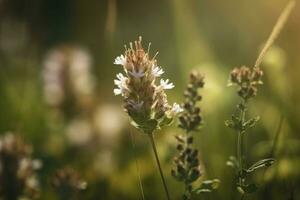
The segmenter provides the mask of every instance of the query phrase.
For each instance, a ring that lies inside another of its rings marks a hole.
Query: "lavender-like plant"
[[[142,132],[149,136],[152,147],[158,167],[168,200],[170,197],[162,170],[153,136],[154,132],[171,123],[176,114],[182,111],[181,107],[175,103],[171,106],[169,105],[165,91],[174,87],[173,83],[169,82],[169,79],[160,79],[159,85],[156,80],[164,73],[163,69],[157,65],[157,61],[155,58],[157,54],[151,58],[149,54],[150,44],[147,51],[144,50],[142,44],[142,38],[139,36],[139,40],[132,43],[131,42],[129,47],[125,46],[125,51],[124,55],[118,56],[115,60],[114,64],[123,66],[124,74],[121,73],[117,74],[117,78],[114,82],[117,87],[114,91],[114,95],[121,95],[124,100],[124,108],[131,120],[132,124]]]
[[[203,181],[200,186],[195,187],[193,185],[199,178],[201,176],[200,165],[198,157],[198,150],[195,148],[193,146],[194,139],[192,134],[197,131],[198,131],[202,123],[202,118],[200,114],[200,109],[197,104],[203,97],[199,94],[198,90],[204,86],[204,78],[199,72],[195,71],[190,74],[190,80],[187,88],[184,93],[185,100],[182,106],[184,110],[179,117],[179,128],[184,129],[184,134],[176,136],[177,144],[178,155],[174,159],[175,167],[171,171],[172,176],[178,181],[183,182],[184,186],[184,192],[182,196],[182,200],[190,200],[194,195],[204,193],[210,192],[218,187],[220,181],[216,179]]]
[[[262,79],[263,73],[260,68],[251,68],[243,66],[242,67],[233,69],[230,75],[230,85],[235,85],[239,88],[237,92],[242,101],[237,105],[237,113],[233,114],[231,120],[228,120],[225,122],[227,126],[234,129],[237,133],[237,157],[231,156],[226,164],[235,168],[237,172],[237,190],[241,193],[243,199],[245,194],[253,193],[257,188],[253,183],[249,184],[247,181],[247,176],[254,171],[259,168],[268,166],[272,165],[275,160],[271,158],[260,160],[250,167],[247,167],[245,161],[246,160],[243,153],[243,146],[244,142],[243,138],[246,132],[251,128],[255,126],[259,119],[258,116],[253,118],[247,119],[246,117],[248,101],[257,95],[257,86],[262,84],[261,77]]]
[[[246,162],[246,159],[243,152],[244,142],[244,136],[249,129],[254,127],[259,120],[258,116],[248,119],[247,117],[248,103],[250,99],[254,98],[257,94],[258,86],[262,84],[262,80],[263,72],[260,67],[260,65],[264,56],[267,51],[271,46],[279,34],[285,23],[291,11],[295,5],[295,1],[291,0],[283,11],[278,20],[264,47],[260,53],[257,59],[253,68],[251,68],[244,66],[237,68],[235,68],[231,71],[229,81],[229,86],[235,85],[238,88],[237,93],[240,98],[241,98],[241,102],[237,106],[237,112],[232,115],[231,119],[226,121],[225,125],[233,129],[237,132],[237,157],[231,156],[227,162],[227,165],[232,166],[236,171],[237,177],[237,181],[236,185],[238,190],[241,194],[241,199],[244,199],[246,195],[254,192],[257,190],[257,186],[253,183],[249,183],[248,178],[255,170],[262,168],[271,166],[274,163],[275,159],[271,158],[263,159],[258,161],[249,167]]]

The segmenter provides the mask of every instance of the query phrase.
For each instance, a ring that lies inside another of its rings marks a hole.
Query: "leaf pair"
[[[244,132],[246,129],[254,127],[259,120],[261,118],[258,116],[255,117],[250,119],[243,123],[241,119],[237,116],[236,115],[232,115],[231,119],[225,121],[225,125],[228,127],[241,132]]]
[[[155,119],[151,119],[146,121],[140,120],[139,119],[139,123],[132,121],[131,124],[135,127],[143,131],[144,133],[149,134],[153,133],[155,130],[160,129],[160,127],[166,126],[170,125],[173,121],[173,118],[170,118],[166,116],[164,116],[162,120],[159,121]]]

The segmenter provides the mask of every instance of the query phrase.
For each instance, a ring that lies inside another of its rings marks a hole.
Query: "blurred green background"
[[[152,55],[159,50],[158,63],[166,72],[163,78],[169,78],[177,87],[167,93],[170,101],[181,102],[189,72],[193,69],[198,69],[205,75],[206,85],[202,91],[203,99],[201,105],[204,121],[204,125],[201,132],[195,134],[196,146],[200,151],[203,178],[219,178],[222,182],[217,192],[197,198],[202,199],[239,199],[234,184],[234,171],[225,165],[227,158],[235,154],[236,134],[224,126],[224,120],[229,119],[239,100],[234,89],[227,87],[228,74],[233,67],[243,65],[252,66],[261,48],[287,1],[277,0],[268,1],[264,0],[225,1],[209,0],[125,0],[0,0],[0,133],[5,134],[8,130],[19,134],[34,147],[34,157],[42,160],[43,168],[39,171],[42,194],[41,199],[57,199],[49,183],[50,176],[58,168],[68,165],[78,170],[88,184],[87,190],[83,192],[81,199],[105,200],[124,199],[141,199],[136,163],[138,161],[146,199],[165,199],[161,183],[147,138],[129,125],[129,121],[121,106],[122,99],[113,95],[113,78],[122,69],[112,64],[115,57],[123,52],[123,45],[142,36],[145,43],[151,42]],[[246,152],[248,165],[259,159],[269,156],[273,148],[277,162],[273,167],[258,172],[251,179],[260,186],[260,190],[248,199],[300,199],[300,132],[300,79],[300,56],[300,7],[298,3],[276,43],[266,56],[262,65],[265,75],[263,79],[265,84],[259,89],[258,97],[251,101],[249,116],[261,115],[261,121],[246,137]],[[172,197],[178,200],[183,190],[182,185],[174,180],[170,175],[176,142],[174,136],[181,131],[174,125],[156,134],[158,149]],[[273,141],[281,120],[282,127],[277,141]]]

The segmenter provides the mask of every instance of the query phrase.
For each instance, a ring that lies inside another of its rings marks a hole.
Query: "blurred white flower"
[[[94,115],[93,122],[96,130],[99,135],[99,136],[100,141],[105,141],[106,146],[111,144],[111,143],[115,143],[118,141],[117,138],[120,134],[122,129],[124,128],[126,121],[125,115],[122,111],[122,109],[114,105],[110,104],[106,104],[106,105],[99,106],[96,110]]]
[[[18,171],[19,175],[23,174],[30,168],[32,163],[31,160],[32,159],[26,158],[22,158],[19,162],[19,166]]]
[[[51,106],[60,106],[65,99],[65,94],[73,94],[76,100],[82,102],[94,93],[95,85],[94,77],[91,72],[91,58],[87,51],[77,47],[65,46],[55,48],[55,49],[49,52],[45,59],[43,72],[44,90],[45,101]]]
[[[45,60],[44,64],[44,68],[42,74],[44,82],[44,95],[46,103],[47,103],[51,106],[58,106],[63,102],[64,98],[64,90],[63,86],[64,86],[62,77],[63,71],[64,56],[61,51],[55,50],[50,53],[49,54]]]
[[[25,183],[28,188],[33,189],[39,187],[39,183],[36,177],[35,176],[31,176],[27,178]]]
[[[91,73],[91,58],[89,54],[85,51],[79,48],[74,48],[71,55],[69,59],[70,65],[69,72],[70,70],[70,79],[72,82],[72,84],[76,93],[79,97],[83,95],[90,95],[93,93],[95,85],[94,78]]]
[[[34,159],[33,161],[32,159],[32,165],[33,169],[38,170],[36,169],[41,169],[43,165],[42,161],[38,159]]]
[[[74,119],[68,126],[66,132],[67,137],[70,142],[75,145],[84,145],[90,141],[93,135],[93,130],[91,125],[87,120],[83,119]]]

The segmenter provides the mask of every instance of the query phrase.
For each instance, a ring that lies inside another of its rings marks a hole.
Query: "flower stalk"
[[[157,150],[154,139],[153,133],[149,134],[148,133],[150,140],[151,144],[156,161],[159,172],[162,180],[164,189],[168,200],[170,200],[171,199],[169,193],[167,185],[165,179],[162,169],[158,155]]]
[[[244,161],[243,146],[244,142],[243,138],[249,129],[255,126],[259,119],[259,116],[249,119],[246,118],[247,110],[247,105],[248,101],[256,96],[258,90],[258,86],[262,84],[261,79],[263,75],[263,71],[259,68],[250,68],[243,66],[242,67],[233,69],[230,75],[229,85],[234,85],[238,87],[237,92],[238,95],[241,99],[241,103],[238,104],[237,107],[238,114],[233,114],[231,120],[226,120],[225,125],[235,130],[237,134],[237,158],[231,156],[227,164],[235,168],[237,173],[237,178],[238,180],[236,185],[238,190],[241,194],[241,200],[246,196],[244,195],[254,192],[257,188],[253,183],[249,184],[247,182],[247,177],[255,170],[247,169],[246,164]],[[271,158],[259,161],[256,163],[262,162],[258,168],[268,166],[274,163],[274,159]]]
[[[184,110],[179,116],[179,128],[184,129],[184,134],[176,136],[177,143],[178,156],[175,157],[174,160],[175,167],[171,171],[172,176],[178,181],[182,182],[184,185],[184,191],[182,196],[182,200],[190,200],[193,196],[198,194],[211,192],[212,190],[217,188],[219,183],[218,179],[204,181],[200,186],[194,186],[194,183],[199,179],[202,174],[200,169],[200,165],[198,157],[198,150],[193,147],[194,139],[192,134],[198,131],[202,123],[202,119],[200,109],[197,104],[201,101],[202,97],[197,90],[203,88],[204,84],[204,78],[199,72],[195,71],[191,73],[189,83],[184,93],[185,100],[182,106]]]
[[[142,45],[142,39],[140,36],[139,39],[133,43],[129,43],[129,47],[125,46],[125,52],[116,58],[114,64],[123,66],[124,74],[121,73],[117,74],[117,78],[114,82],[117,87],[114,91],[114,95],[122,95],[124,102],[123,108],[124,106],[125,111],[129,116],[131,120],[131,124],[142,132],[148,135],[152,146],[158,168],[163,184],[166,195],[168,200],[170,199],[170,197],[159,159],[153,135],[154,132],[172,123],[173,119],[183,109],[177,104],[169,105],[165,91],[173,88],[174,84],[167,79],[166,80],[162,79],[158,80],[164,71],[161,67],[157,65],[157,61],[155,58],[157,53],[151,58],[149,54],[150,48],[150,44],[148,45],[148,49],[146,52]]]
[[[244,163],[243,146],[243,137],[246,132],[251,128],[255,126],[259,119],[258,116],[250,119],[246,119],[247,106],[248,100],[254,98],[257,94],[257,87],[263,83],[261,79],[263,75],[263,71],[260,69],[260,65],[267,51],[275,41],[287,20],[292,10],[295,6],[295,1],[291,0],[287,5],[281,14],[260,54],[258,56],[253,68],[251,68],[244,66],[237,68],[235,68],[231,71],[229,81],[229,86],[235,85],[238,88],[237,93],[240,98],[242,102],[238,104],[237,108],[240,113],[239,115],[234,114],[231,119],[226,121],[225,125],[233,129],[237,132],[237,157],[231,156],[227,162],[227,165],[231,166],[236,169],[238,181],[237,182],[237,188],[241,195],[241,199],[244,199],[246,195],[255,192],[257,189],[256,185],[252,183],[248,184],[247,181],[247,177],[256,170],[262,168],[271,166],[275,160],[272,158],[263,159],[258,161],[251,166],[247,168],[246,163]]]

